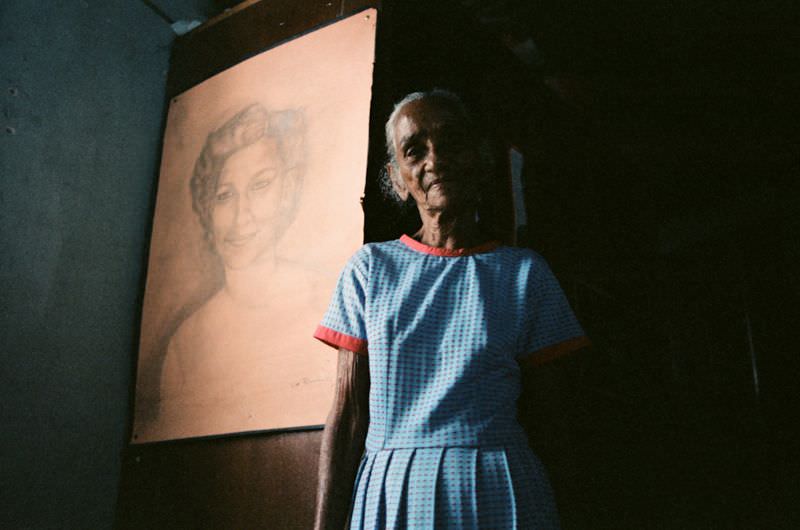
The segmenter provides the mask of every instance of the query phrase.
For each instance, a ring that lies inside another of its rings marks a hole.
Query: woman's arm
[[[581,374],[586,368],[587,360],[592,356],[573,353],[538,366],[528,363],[521,363],[522,390],[518,404],[519,419],[526,431],[531,446],[545,464],[549,472],[565,527],[581,528],[585,526],[576,507],[581,505],[581,485],[578,471],[574,420],[578,410],[585,402],[585,395],[580,386],[585,379]]]
[[[520,423],[525,429],[534,449],[544,457],[557,460],[560,466],[565,464],[569,467],[572,454],[572,447],[570,418],[574,410],[576,394],[577,364],[579,362],[575,355],[569,355],[562,358],[537,366],[527,363],[521,363],[521,379],[522,387],[518,405]]]
[[[340,348],[334,402],[326,422],[321,445],[315,523],[315,530],[344,529],[346,525],[355,478],[363,451],[369,419],[368,400],[370,382],[367,356]]]

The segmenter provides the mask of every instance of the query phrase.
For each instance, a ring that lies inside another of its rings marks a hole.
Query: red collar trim
[[[499,246],[499,241],[491,241],[475,247],[467,248],[449,249],[429,246],[418,241],[405,234],[401,236],[400,241],[413,250],[428,254],[445,257],[457,257],[483,253],[492,251]]]

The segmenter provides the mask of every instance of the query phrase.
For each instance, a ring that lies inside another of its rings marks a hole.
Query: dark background
[[[485,113],[485,128],[499,138],[497,150],[512,142],[525,153],[529,225],[520,238],[549,259],[595,345],[574,388],[577,395],[569,409],[574,467],[562,467],[558,448],[546,450],[566,527],[580,528],[792,528],[798,525],[797,355],[799,223],[800,117],[800,8],[790,2],[462,1],[424,4],[383,2],[372,123],[374,142],[391,102],[412,89],[448,85]],[[127,443],[145,260],[166,98],[276,41],[356,9],[358,2],[259,1],[244,10],[223,12],[233,3],[204,1],[108,2],[71,0],[44,4],[16,1],[0,3],[0,235],[0,330],[2,427],[0,431],[0,526],[11,528],[98,528],[117,527],[306,527],[310,519],[319,432],[250,436],[128,447]],[[367,183],[365,238],[393,237],[402,225]],[[175,21],[210,20],[205,27],[176,40]],[[370,175],[382,163],[379,140],[370,153]]]

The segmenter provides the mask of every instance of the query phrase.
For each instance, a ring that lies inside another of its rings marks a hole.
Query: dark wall
[[[137,329],[141,276],[153,183],[157,167],[169,46],[173,36],[168,26],[141,3],[123,0],[42,2],[7,1],[0,2],[0,244],[0,399],[2,414],[0,439],[0,528],[103,528],[112,525],[119,471],[119,455],[125,441],[129,407],[129,389]]]

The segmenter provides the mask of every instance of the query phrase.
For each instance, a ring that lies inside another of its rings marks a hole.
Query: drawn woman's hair
[[[276,234],[282,234],[293,220],[301,192],[305,163],[304,141],[305,127],[302,110],[291,110],[269,111],[260,104],[256,103],[246,107],[208,135],[203,148],[195,164],[190,183],[192,206],[204,230],[206,241],[213,241],[211,218],[220,175],[226,161],[234,153],[263,139],[276,140],[279,156],[279,177],[282,187],[280,206],[279,225],[276,229]]]

